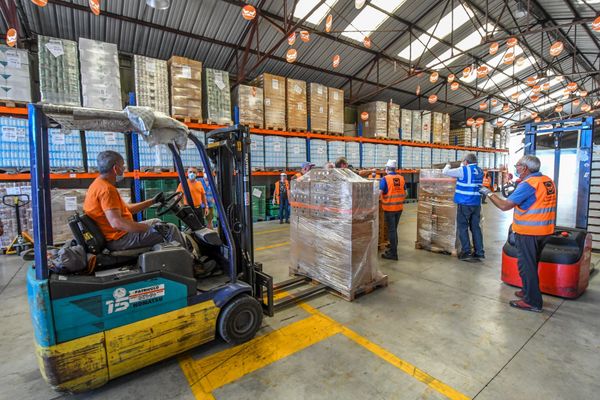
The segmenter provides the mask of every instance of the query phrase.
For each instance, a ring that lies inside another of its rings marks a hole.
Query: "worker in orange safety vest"
[[[489,188],[481,187],[480,193],[488,196],[493,204],[503,211],[514,210],[512,229],[515,234],[515,242],[518,253],[518,268],[522,283],[522,289],[514,293],[519,299],[510,301],[510,306],[524,310],[538,312],[542,312],[543,302],[539,285],[538,268],[542,247],[549,235],[554,234],[557,208],[557,194],[555,185],[552,179],[539,173],[541,163],[538,157],[531,155],[524,155],[515,166],[517,174],[522,181],[507,199],[503,199],[493,194]]]
[[[289,205],[289,193],[290,189],[289,182],[285,173],[281,173],[280,178],[275,184],[275,188],[273,196],[273,204],[279,204],[279,216],[280,224],[283,224],[285,218],[285,223],[289,223],[290,206]]]
[[[397,245],[398,245],[397,234],[397,230],[399,222],[403,209],[403,204],[406,197],[405,181],[402,175],[396,173],[397,165],[397,160],[389,160],[386,164],[386,174],[380,181],[380,198],[384,214],[384,220],[387,225],[388,237],[390,244],[389,249],[382,254],[382,258],[393,260],[398,260]]]
[[[484,171],[482,186],[487,188],[491,191],[492,191],[491,180],[488,171]],[[482,194],[482,204],[486,204],[486,196],[483,196]]]

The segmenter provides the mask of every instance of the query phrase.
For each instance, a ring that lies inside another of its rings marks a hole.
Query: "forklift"
[[[126,112],[84,109],[76,107],[28,104],[29,126],[34,244],[34,261],[27,274],[28,297],[40,370],[45,380],[57,390],[79,392],[96,388],[111,380],[218,338],[235,345],[252,339],[261,325],[263,314],[273,316],[273,280],[254,259],[251,202],[250,135],[247,127],[237,125],[208,132],[207,148],[192,133],[185,138],[193,142],[199,153],[210,188],[214,194],[220,227],[218,232],[207,228],[192,209],[193,202],[178,149],[173,139],[158,134],[153,140],[171,151],[183,193],[176,193],[161,201],[158,214],[173,213],[186,225],[185,236],[190,245],[203,256],[199,258],[179,244],[165,243],[149,248],[108,251],[104,238],[91,218],[77,213],[68,221],[76,243],[84,247],[88,254],[96,259],[95,274],[59,274],[49,269],[47,251],[52,242],[48,145],[49,124],[69,125],[69,129],[127,132],[136,135],[141,133]],[[197,274],[198,258],[203,274],[200,279]],[[186,196],[188,206],[180,205],[181,196]]]
[[[587,231],[591,181],[592,144],[594,117],[526,124],[524,154],[531,154],[540,158],[542,166],[540,172],[554,180],[557,192],[557,220],[554,234],[549,236],[542,249],[538,268],[540,289],[543,293],[565,298],[576,298],[584,293],[589,284],[592,247],[592,235]],[[509,230],[508,239],[503,247],[501,280],[505,283],[517,287],[522,286],[517,263],[517,252],[512,226]]]

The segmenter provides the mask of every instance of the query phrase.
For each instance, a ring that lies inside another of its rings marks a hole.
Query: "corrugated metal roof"
[[[495,89],[487,93],[472,93],[467,87],[476,88],[475,83],[464,85],[457,91],[450,91],[446,84],[430,84],[427,73],[420,77],[413,76],[406,79],[407,63],[396,55],[425,30],[435,25],[443,15],[460,2],[425,0],[415,2],[407,1],[371,35],[372,49],[366,49],[362,44],[339,33],[359,14],[351,0],[339,0],[331,11],[334,18],[333,33],[325,34],[323,21],[319,26],[305,25],[311,32],[311,42],[305,43],[298,38],[293,47],[299,52],[297,64],[282,62],[289,47],[286,42],[276,46],[283,38],[283,33],[264,18],[259,17],[259,28],[250,48],[254,51],[258,50],[261,56],[274,47],[273,55],[253,69],[259,57],[250,52],[246,65],[246,80],[252,79],[263,71],[344,88],[349,99],[352,85],[352,100],[392,100],[402,105],[459,111],[466,106],[472,106],[471,114],[476,111],[478,101],[494,94]],[[88,12],[88,0],[50,0],[48,6],[41,8],[28,1],[21,2],[31,29],[35,33],[73,40],[82,37],[116,43],[122,52],[166,59],[175,54],[203,61],[207,67],[225,69],[237,77],[247,38],[244,34],[252,23],[241,18],[240,7],[244,4],[262,5],[259,14],[268,15],[275,24],[283,25],[284,6],[281,0],[255,0],[244,2],[233,0],[176,0],[168,10],[160,11],[147,7],[144,0],[112,0],[101,3],[102,14],[98,17]],[[498,26],[497,38],[504,38],[530,27],[534,30],[551,26],[553,22],[545,21],[543,26],[538,23],[536,16],[546,20],[545,12],[559,24],[575,17],[590,18],[597,15],[590,7],[568,0],[521,1],[525,6],[530,2],[534,8],[530,14],[516,19],[517,2],[513,0],[463,0],[464,6],[474,9],[477,17],[443,39],[447,42],[458,42],[487,22]],[[547,64],[554,61],[547,52],[552,38],[562,35],[577,43],[580,54],[574,70],[572,57],[562,57],[551,67],[559,73],[570,74],[588,69],[590,64],[597,64],[595,53],[600,52],[600,46],[590,36],[600,37],[598,33],[589,34],[581,26],[574,28],[564,27],[559,31],[527,35],[519,38],[521,44],[528,47],[526,54],[535,55],[542,69],[548,69]],[[439,73],[443,76],[453,73],[459,76],[463,67],[477,58],[489,59],[488,45],[484,44],[469,51]],[[448,44],[438,43],[422,55],[418,67],[422,67],[449,48]],[[525,79],[538,70],[537,65],[517,73],[514,79]],[[437,92],[440,103],[428,105],[426,96]],[[341,56],[341,63],[335,70],[332,65],[332,57],[337,54]],[[599,86],[588,80],[583,86],[590,92]],[[379,66],[368,73],[375,57],[380,57]],[[421,86],[422,98],[414,96],[417,85]],[[512,78],[502,83],[503,88],[514,85]],[[410,35],[406,22],[414,25]],[[452,103],[456,106],[445,105],[441,100]],[[288,13],[293,2],[288,0]]]

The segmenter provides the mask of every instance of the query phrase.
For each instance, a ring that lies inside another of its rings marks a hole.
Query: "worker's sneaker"
[[[385,259],[394,260],[398,260],[398,257],[389,253],[382,253],[381,257]]]
[[[461,261],[470,262],[474,262],[478,261],[476,260],[469,255],[463,254],[462,254],[458,256],[458,259]]]
[[[542,312],[542,308],[535,307],[527,303],[523,300],[511,300],[509,303],[511,307],[512,307],[528,311],[541,313]]]
[[[514,292],[514,295],[519,298],[524,298],[524,292],[523,290],[519,290],[519,291]]]

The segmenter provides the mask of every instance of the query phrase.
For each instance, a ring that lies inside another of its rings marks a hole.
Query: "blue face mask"
[[[116,182],[120,182],[123,181],[124,177],[124,174],[119,174],[121,175],[116,175]]]
[[[193,181],[196,180],[196,174],[194,173],[189,173],[188,176],[189,180]]]

